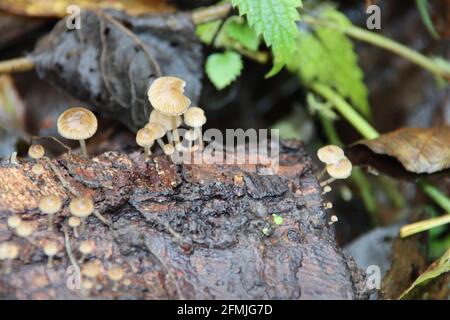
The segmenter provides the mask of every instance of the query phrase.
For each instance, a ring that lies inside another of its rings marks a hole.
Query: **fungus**
[[[328,224],[331,225],[337,222],[338,222],[338,217],[336,215],[332,215],[330,218],[330,220]]]
[[[40,144],[33,144],[29,147],[28,151],[28,155],[32,158],[36,160],[37,160],[43,157],[45,153],[45,151],[44,147]]]
[[[24,238],[28,238],[34,231],[34,229],[33,225],[29,222],[21,222],[17,227],[15,230],[17,235],[20,237]]]
[[[7,223],[10,228],[15,229],[21,224],[22,220],[19,216],[15,215],[11,215],[7,220]]]
[[[68,223],[71,228],[73,228],[74,235],[77,239],[78,237],[78,227],[79,227],[81,223],[81,219],[77,217],[73,216],[68,219]]]
[[[345,157],[344,152],[340,147],[333,145],[328,145],[321,148],[317,151],[317,155],[320,161],[326,164],[334,164]]]
[[[198,137],[200,144],[200,148],[202,145],[202,127],[206,122],[207,119],[204,113],[203,109],[202,109],[198,107],[191,107],[185,112],[184,117],[184,121],[188,126],[192,127]]]
[[[69,207],[70,212],[73,216],[78,217],[81,221],[81,225],[84,226],[84,221],[93,213],[94,209],[94,205],[93,201],[90,197],[86,196],[81,196],[83,197],[78,197],[71,200]]]
[[[102,265],[100,261],[101,260],[94,260],[94,261],[86,263],[82,266],[81,273],[82,275],[91,279],[95,279],[101,274],[102,270]]]
[[[325,194],[331,192],[332,190],[331,186],[327,185],[325,186],[324,186],[322,194]]]
[[[39,208],[41,212],[48,215],[48,230],[51,231],[53,230],[53,217],[57,212],[61,210],[62,204],[62,203],[59,197],[55,195],[48,195],[41,198],[39,204]]]
[[[352,164],[347,158],[343,158],[333,164],[329,164],[325,167],[327,172],[332,178],[337,179],[346,179],[351,175],[352,169]]]
[[[79,140],[81,149],[83,155],[87,157],[87,154],[85,140],[93,136],[97,130],[98,124],[97,119],[94,114],[90,111],[84,108],[79,107],[75,107],[67,110],[60,115],[57,121],[57,125],[58,131],[60,135],[67,139],[74,140]]]
[[[171,144],[167,144],[163,146],[163,151],[166,155],[170,155],[169,156],[173,154],[175,150],[175,147]]]
[[[325,205],[326,209],[332,209],[333,208],[333,204],[330,202],[326,202]]]
[[[122,267],[118,266],[112,266],[112,267],[108,269],[107,274],[110,279],[114,282],[114,286],[112,290],[115,291],[118,289],[119,282],[122,280],[125,274],[125,273]]]
[[[166,130],[164,126],[162,124],[155,122],[153,122],[146,125],[145,124],[145,128],[149,129],[153,131],[157,142],[161,148],[162,150],[165,144],[162,140],[162,136],[163,138],[166,133]]]
[[[136,135],[136,143],[140,146],[144,148],[144,154],[146,160],[151,153],[150,147],[154,144],[154,143],[156,136],[156,132],[150,129],[146,128],[139,129]]]
[[[150,113],[149,122],[150,123],[157,123],[163,126],[168,136],[169,141],[172,142],[172,137],[170,133],[172,129],[172,121],[173,117],[171,116],[166,115],[160,112],[156,109],[155,109]],[[175,123],[177,128],[182,124],[182,120],[181,116],[176,116],[175,119],[176,123]]]
[[[58,252],[59,251],[58,244],[56,241],[50,240],[46,240],[44,243],[43,249],[48,258],[48,267],[52,267],[53,263],[53,258]]]
[[[82,254],[82,256],[79,262],[81,263],[85,260],[87,256],[93,252],[95,248],[95,244],[93,240],[84,240],[86,241],[82,241],[79,246],[79,250]]]
[[[39,176],[43,174],[44,170],[44,168],[42,164],[38,163],[37,163],[32,166],[31,170],[33,174],[39,177]]]
[[[16,259],[19,253],[19,247],[15,243],[9,242],[5,242],[0,244],[0,261],[5,261],[4,270],[5,273],[9,273],[11,268],[11,264],[12,260]]]
[[[148,91],[148,99],[152,106],[161,113],[171,117],[171,128],[174,137],[174,141],[178,142],[178,136],[176,131],[177,127],[177,117],[183,114],[188,108],[191,102],[184,94],[185,81],[179,78],[170,76],[163,76],[165,77],[160,77],[154,80]]]
[[[191,130],[187,130],[184,137],[185,137],[188,142],[188,146],[189,150],[192,150],[192,145],[199,137],[198,132],[192,129]]]

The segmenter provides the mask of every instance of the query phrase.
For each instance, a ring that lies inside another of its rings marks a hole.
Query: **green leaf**
[[[439,39],[439,35],[436,30],[435,28],[429,12],[429,7],[428,0],[416,0],[416,5],[418,9],[423,23],[427,29],[428,31],[434,39]]]
[[[405,299],[409,298],[413,296],[413,291],[425,285],[430,281],[450,271],[450,248],[440,259],[436,261],[423,273],[422,273],[406,291],[402,293],[399,299]]]
[[[256,32],[257,36],[262,35],[264,40],[268,47],[271,47],[274,57],[274,66],[267,76],[272,76],[278,72],[285,65],[291,60],[295,53],[297,48],[296,41],[299,35],[299,31],[296,22],[301,19],[297,10],[302,4],[301,0],[232,0],[233,6],[238,7],[240,15],[245,15],[250,26]]]
[[[298,73],[304,82],[312,82],[316,81],[326,85],[334,87],[343,97],[348,98],[357,107],[360,112],[366,116],[370,116],[370,109],[368,101],[368,91],[363,79],[363,73],[357,62],[357,56],[354,50],[353,45],[349,38],[341,32],[320,26],[316,28],[314,34],[309,30],[301,29],[298,44],[299,49],[289,65],[289,69]],[[333,8],[329,7],[322,12],[322,19],[333,20],[335,23],[344,24],[352,24],[345,16]]]
[[[201,24],[196,27],[196,34],[202,42],[208,45],[210,45],[221,24],[221,20],[216,20],[218,21],[213,21]]]
[[[233,51],[227,51],[223,53],[215,53],[210,55],[207,59],[205,69],[208,77],[218,90],[220,90],[226,87],[234,81],[240,74],[243,67],[242,59],[240,55]]]
[[[244,19],[237,19],[233,17],[229,19],[224,28],[228,36],[241,44],[242,46],[251,51],[257,51],[259,46],[260,41],[259,38],[253,30],[249,26]]]

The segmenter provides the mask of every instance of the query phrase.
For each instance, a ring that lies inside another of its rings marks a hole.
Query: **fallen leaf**
[[[351,146],[349,150],[351,157],[358,158],[357,152],[363,152],[360,147],[364,146],[370,149],[375,155],[383,155],[395,158],[408,172],[418,174],[432,174],[450,168],[450,126],[441,126],[427,129],[417,128],[404,128],[388,133],[382,135],[376,139],[359,141]],[[377,162],[374,156],[365,160],[369,164],[373,164]]]
[[[450,271],[450,248],[443,256],[432,264],[430,266],[426,271],[419,276],[409,288],[400,295],[399,299],[406,299],[413,296],[414,291],[427,284],[432,280]]]
[[[124,10],[131,14],[152,13],[171,12],[174,10],[174,6],[169,5],[167,0],[94,0],[38,0],[0,0],[0,9],[13,14],[36,17],[63,17],[68,14],[67,9],[70,5],[76,5],[83,9],[111,9]]]
[[[24,126],[24,106],[20,97],[16,90],[12,78],[8,75],[2,75],[0,78],[0,141],[2,141],[0,145],[0,158],[8,158],[12,152],[16,151],[15,145],[20,137],[23,136]]]
[[[194,26],[188,14],[163,14],[132,17],[120,11],[83,10],[81,14],[81,29],[67,30],[65,20],[61,20],[49,35],[40,41],[31,56],[36,66],[39,77],[59,86],[103,115],[114,117],[133,130],[143,127],[147,123],[151,109],[147,96],[148,88],[156,77],[163,75],[178,76],[186,81],[185,93],[195,105],[199,97],[201,89],[201,79],[203,74],[201,45],[194,33]]]

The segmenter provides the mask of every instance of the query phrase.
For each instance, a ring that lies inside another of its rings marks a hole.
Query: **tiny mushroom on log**
[[[15,229],[21,224],[22,220],[18,215],[11,215],[7,220],[7,224],[10,228]]]
[[[148,91],[148,99],[152,106],[161,113],[171,117],[171,129],[173,134],[173,138],[176,143],[178,140],[177,128],[178,126],[177,117],[183,114],[188,108],[191,102],[189,98],[184,95],[184,88],[186,84],[185,81],[179,78],[170,76],[163,76],[165,77],[160,77],[154,80]]]
[[[204,112],[202,108],[196,107],[191,107],[185,112],[184,117],[184,121],[190,128],[191,126],[200,140],[200,148],[202,144],[202,127],[206,122],[207,119]]]
[[[44,168],[42,164],[41,163],[37,163],[33,165],[31,169],[32,173],[38,177],[43,174],[44,170]]]
[[[87,196],[83,196],[72,199],[69,205],[69,209],[71,214],[76,217],[77,217],[81,220],[82,226],[87,217],[88,217],[93,213],[94,209],[94,204],[92,198],[91,198]]]
[[[156,133],[155,131],[148,128],[143,128],[139,130],[138,131],[136,135],[136,143],[140,146],[144,148],[144,155],[146,160],[151,153],[150,147],[151,148],[152,147],[156,138]]]
[[[43,250],[46,255],[47,255],[48,259],[48,267],[52,267],[53,263],[53,258],[58,252],[59,251],[58,244],[56,241],[50,240],[46,240],[44,243]]]
[[[81,222],[81,219],[78,217],[72,216],[68,219],[68,223],[71,228],[73,228],[74,236],[77,237],[78,237],[78,229],[76,229],[80,226]]]
[[[59,134],[63,137],[67,139],[74,140],[79,140],[82,152],[83,155],[87,157],[87,154],[85,140],[93,136],[97,130],[98,124],[96,116],[92,112],[87,109],[79,107],[75,107],[67,110],[60,115],[57,121],[57,126]]]
[[[332,178],[337,179],[346,179],[351,175],[352,169],[352,163],[346,158],[342,158],[344,159],[341,159],[337,162],[333,164],[328,164],[326,167],[327,172]]]
[[[21,222],[15,230],[17,235],[20,237],[24,238],[28,238],[34,231],[34,229],[33,225],[29,222]]]
[[[333,145],[328,145],[321,148],[317,151],[317,155],[320,161],[326,164],[334,164],[345,157],[344,152],[340,147]]]
[[[111,290],[115,291],[118,289],[118,285],[120,281],[124,278],[125,273],[122,267],[115,265],[108,269],[107,274],[109,278],[113,281],[114,285],[113,289]]]
[[[0,261],[5,261],[4,267],[3,271],[6,273],[9,273],[11,265],[11,261],[18,257],[19,252],[19,248],[18,245],[12,242],[2,242],[4,243],[0,243]]]
[[[155,133],[156,140],[162,150],[163,148],[165,143],[162,140],[162,139],[166,133],[166,129],[165,128],[162,124],[155,122],[150,122],[144,127],[151,130]]]
[[[36,160],[37,160],[43,157],[45,153],[45,150],[43,146],[39,144],[33,144],[29,147],[28,151],[28,155],[32,158]]]
[[[175,149],[173,145],[171,144],[167,144],[163,146],[163,150],[164,154],[168,155],[172,155],[174,153]]]
[[[82,254],[82,256],[80,260],[80,264],[81,263],[85,260],[87,256],[93,252],[95,248],[95,244],[93,240],[84,240],[86,241],[82,241],[79,245],[79,250]]]
[[[53,215],[60,211],[62,206],[62,202],[60,198],[58,196],[54,195],[48,195],[42,197],[39,202],[39,208],[41,212],[48,215],[48,230],[51,231],[53,230]]]

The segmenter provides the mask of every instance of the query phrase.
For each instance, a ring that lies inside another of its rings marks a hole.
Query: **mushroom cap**
[[[28,151],[28,155],[32,158],[35,159],[39,159],[43,157],[45,153],[45,151],[44,147],[40,144],[33,144],[29,147]]]
[[[85,218],[89,216],[94,210],[94,204],[92,199],[88,196],[81,196],[83,197],[79,197],[72,199],[69,205],[69,209],[72,215],[79,218]]]
[[[166,131],[172,130],[172,118],[174,117],[166,115],[160,112],[156,109],[153,109],[150,115],[149,119],[149,123],[158,123],[162,125]],[[178,128],[182,123],[182,119],[181,116],[176,116],[176,124]]]
[[[17,228],[16,229],[16,233],[21,237],[27,237],[31,235],[34,231],[34,229],[33,225],[29,222],[21,222]]]
[[[185,112],[184,117],[184,121],[188,126],[193,127],[199,127],[203,126],[206,122],[206,117],[204,112],[202,108],[196,107],[191,107]]]
[[[326,168],[327,173],[332,177],[336,179],[344,179],[348,178],[351,174],[352,170],[352,163],[346,158],[342,158],[344,159],[340,159],[337,163],[327,165]]]
[[[122,267],[118,266],[112,266],[112,267],[108,269],[107,274],[110,279],[114,281],[118,281],[122,280],[125,274],[125,273]]]
[[[95,245],[93,241],[91,240],[84,240],[86,241],[82,241],[79,246],[79,251],[84,254],[89,254],[93,252],[95,248]]]
[[[198,139],[198,134],[196,130],[187,130],[185,133],[184,137],[189,141],[196,141],[194,140]]]
[[[152,130],[147,128],[143,128],[139,130],[138,131],[136,135],[136,142],[139,146],[144,147],[150,147],[153,145],[156,138],[156,134],[155,130]]]
[[[7,223],[9,227],[14,229],[18,227],[21,224],[22,220],[19,216],[15,215],[13,215],[9,217],[8,216]]]
[[[185,81],[179,78],[170,76],[163,76],[165,77],[160,77],[154,80],[148,91],[148,99],[153,107],[162,113],[171,116],[175,116],[183,114],[187,109],[191,102],[184,94]]]
[[[334,164],[345,157],[344,152],[340,147],[333,145],[328,145],[321,148],[317,151],[317,155],[320,161],[327,164]]]
[[[82,288],[85,290],[90,290],[94,287],[94,283],[91,280],[87,279],[82,279],[81,284]]]
[[[38,163],[37,163],[33,165],[31,169],[34,175],[39,176],[44,172],[44,168],[42,164]]]
[[[149,129],[153,131],[156,138],[157,139],[164,137],[165,133],[166,135],[166,130],[164,126],[162,124],[155,122],[151,123],[149,123],[145,125],[145,128]]]
[[[49,240],[45,241],[43,249],[45,254],[50,257],[56,255],[58,252],[59,251],[57,242],[52,240]]]
[[[16,258],[18,256],[19,252],[19,248],[15,243],[9,242],[5,242],[0,244],[0,260],[12,260]]]
[[[165,144],[163,147],[163,152],[167,155],[172,155],[174,153],[175,149],[173,145],[171,144]]]
[[[57,121],[57,127],[59,134],[63,137],[67,139],[76,140],[84,140],[89,138],[93,136],[97,130],[98,124],[96,116],[89,110],[81,107],[75,107],[67,110],[62,113],[59,117]]]
[[[73,228],[73,227],[77,227],[80,226],[81,222],[80,218],[73,216],[69,218],[68,221],[69,226]]]
[[[39,207],[40,211],[46,214],[54,214],[58,212],[61,208],[62,207],[62,203],[59,197],[55,195],[48,195],[41,198],[39,203]]]
[[[94,261],[86,263],[82,266],[82,270],[81,271],[82,275],[83,275],[90,278],[96,278],[101,273],[102,269],[102,265],[100,261],[98,260],[94,260]]]

